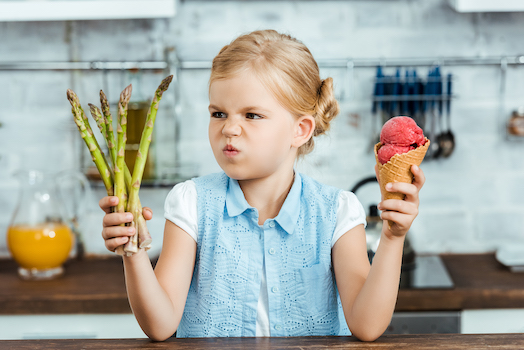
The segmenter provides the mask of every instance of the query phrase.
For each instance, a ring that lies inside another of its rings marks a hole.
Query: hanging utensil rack
[[[192,69],[211,69],[211,61],[185,60],[181,60],[170,55],[166,60],[152,61],[83,61],[79,62],[53,61],[11,62],[0,62],[0,71],[11,70],[27,71],[30,70],[38,71],[53,70],[57,71],[66,70],[121,70],[130,69],[153,70],[162,70],[176,68],[185,70]],[[346,69],[372,67],[381,66],[388,67],[406,67],[429,66],[437,65],[442,66],[499,66],[524,65],[524,55],[519,56],[485,57],[459,57],[437,58],[395,58],[387,59],[383,58],[341,59],[321,59],[317,60],[318,64],[320,68],[339,68]]]

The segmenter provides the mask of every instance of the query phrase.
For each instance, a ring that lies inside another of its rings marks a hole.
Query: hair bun
[[[315,107],[315,115],[316,127],[314,132],[314,136],[322,135],[329,130],[330,126],[330,122],[338,115],[339,111],[339,105],[334,95],[333,86],[333,79],[330,77],[323,80],[320,85],[318,92],[318,97],[317,103]]]

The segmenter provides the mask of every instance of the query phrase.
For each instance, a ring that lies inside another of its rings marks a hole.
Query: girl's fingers
[[[413,165],[411,169],[414,176],[412,184],[407,183],[399,182],[390,183],[386,184],[386,190],[390,192],[396,192],[401,193],[406,195],[406,201],[410,201],[418,203],[418,194],[425,182],[425,177],[423,172],[417,165]]]
[[[106,214],[103,219],[103,227],[120,226],[118,225],[129,223],[133,221],[133,216],[131,213],[127,212],[125,213],[114,213]]]
[[[418,198],[419,188],[412,184],[399,182],[397,183],[390,183],[386,185],[386,189],[390,192],[396,192],[401,193],[406,195],[405,201],[414,202],[418,202]]]
[[[143,215],[145,220],[151,220],[153,216],[153,214],[152,210],[148,207],[143,207]]]
[[[111,239],[105,240],[105,244],[106,248],[110,251],[115,251],[115,249],[119,246],[123,245],[129,241],[129,237],[116,237]]]
[[[102,230],[102,236],[105,240],[109,240],[113,238],[123,237],[127,237],[132,236],[135,232],[135,228],[134,228],[130,226],[114,226],[110,227],[107,227]]]
[[[111,226],[105,227],[102,231],[102,236],[105,242],[105,245],[108,250],[113,251],[118,247],[128,242],[130,236],[134,235],[135,231],[135,228],[130,226]]]
[[[378,209],[382,211],[382,212],[386,212],[391,211],[409,215],[418,215],[418,205],[408,201],[402,200],[393,199],[389,199],[382,202],[378,204]]]
[[[105,196],[107,197],[103,197],[99,202],[99,205],[102,210],[107,213],[109,213],[111,212],[111,208],[117,205],[119,200],[118,201],[118,197],[114,196]]]
[[[410,226],[412,219],[412,217],[398,212],[392,211],[386,211],[381,213],[381,217],[383,220],[387,220],[393,222],[397,225],[399,229],[403,230],[405,228]]]
[[[414,165],[412,165],[411,170],[414,176],[413,186],[414,184],[418,189],[419,190],[421,189],[425,182],[425,176],[423,172],[418,166]]]

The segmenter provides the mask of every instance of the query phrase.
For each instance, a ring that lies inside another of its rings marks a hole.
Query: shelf
[[[449,0],[449,3],[452,8],[458,12],[520,12],[524,11],[524,1],[520,0]]]
[[[19,21],[54,21],[77,20],[102,20],[125,19],[166,18],[174,17],[175,13],[175,0],[129,0],[125,1],[121,0],[63,1],[48,1],[25,0],[21,1],[0,1],[0,21],[8,22]]]

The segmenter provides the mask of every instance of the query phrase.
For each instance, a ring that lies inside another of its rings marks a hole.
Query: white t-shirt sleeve
[[[197,195],[195,183],[191,180],[176,184],[168,194],[165,201],[164,210],[164,217],[179,227],[191,236],[196,242],[198,235],[198,225],[197,202]]]
[[[332,242],[331,246],[333,247],[337,240],[347,232],[361,223],[366,227],[366,215],[363,206],[357,198],[355,194],[349,191],[340,191],[337,215],[337,221],[334,233],[332,238]]]

